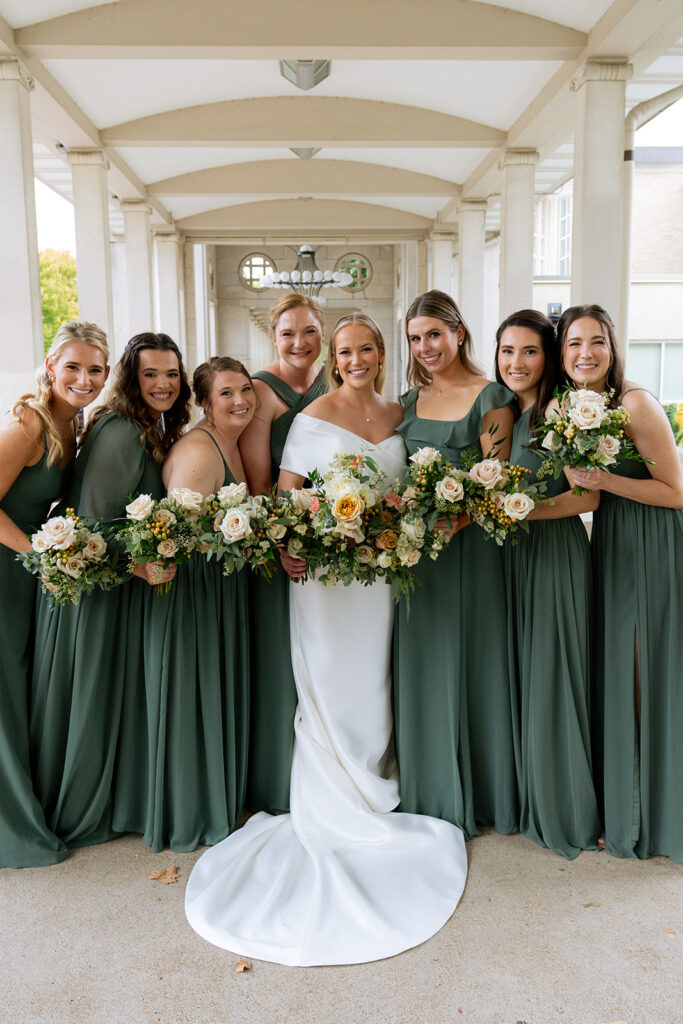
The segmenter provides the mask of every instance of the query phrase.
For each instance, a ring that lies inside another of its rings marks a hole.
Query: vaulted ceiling
[[[489,228],[496,226],[496,198],[501,188],[499,161],[505,148],[537,148],[536,191],[552,191],[572,174],[574,102],[570,81],[585,59],[628,59],[634,68],[626,90],[628,107],[683,82],[683,6],[679,0],[403,0],[285,0],[256,3],[233,0],[0,0],[0,56],[18,56],[36,84],[32,97],[36,175],[70,199],[71,179],[65,153],[71,149],[104,148],[108,158],[112,229],[121,227],[117,199],[147,199],[156,224],[174,224],[191,237],[230,240],[249,238],[405,238],[453,228],[461,198],[489,198]],[[280,62],[329,61],[329,75],[305,91],[281,75]]]

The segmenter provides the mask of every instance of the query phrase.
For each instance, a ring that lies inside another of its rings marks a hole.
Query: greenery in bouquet
[[[557,479],[566,468],[599,468],[607,471],[621,459],[643,460],[625,434],[630,415],[623,406],[608,407],[614,391],[599,393],[590,390],[566,388],[555,393],[560,408],[541,421],[536,431],[537,441],[544,450],[544,460],[536,476],[552,475]],[[575,485],[572,492],[578,495],[586,493],[585,489]]]
[[[467,510],[471,520],[483,530],[485,537],[494,541],[500,546],[506,542],[516,543],[522,531],[528,533],[529,527],[527,519],[537,500],[546,490],[546,483],[529,483],[526,479],[531,473],[531,469],[496,458],[488,458],[473,462],[479,453],[466,453],[464,464],[467,468],[470,480],[476,485],[476,490],[468,502]]]
[[[455,519],[465,513],[478,488],[467,472],[457,468],[439,451],[431,447],[421,447],[411,456],[397,491],[401,504],[401,530],[403,535],[416,534],[421,543],[420,551],[433,559],[449,544],[450,536],[436,525],[441,520]]]
[[[215,557],[222,559],[223,571],[226,576],[241,570],[246,564],[269,579],[277,569],[276,557],[279,541],[285,536],[286,528],[278,522],[278,515],[272,504],[262,495],[250,496],[245,483],[234,483],[225,486],[205,500],[200,520],[202,549],[209,559]]]
[[[204,509],[204,496],[187,488],[177,488],[170,491],[167,497],[157,500],[146,494],[140,494],[126,506],[126,520],[113,526],[130,557],[130,566],[150,562],[159,562],[165,567],[171,564],[181,564],[188,561],[201,544],[200,518]],[[156,594],[169,593],[171,582],[155,584]]]
[[[51,517],[31,538],[31,551],[18,554],[17,559],[31,572],[41,578],[42,588],[52,605],[78,604],[81,595],[90,593],[95,589],[108,590],[121,581],[115,570],[119,554],[110,552],[99,523],[90,522],[76,515],[74,509],[68,508],[64,516]]]

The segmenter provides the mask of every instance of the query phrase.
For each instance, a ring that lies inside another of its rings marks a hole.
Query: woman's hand
[[[435,529],[446,535],[449,540],[463,528],[471,523],[469,515],[465,512],[461,512],[456,516],[451,515],[438,519],[435,525]]]
[[[174,579],[177,569],[176,564],[159,561],[152,562],[136,563],[132,568],[132,574],[141,579],[150,585],[157,585],[170,582]]]
[[[574,485],[590,491],[602,490],[605,480],[603,479],[609,475],[603,470],[596,467],[591,468],[568,468],[569,475]]]
[[[304,559],[300,559],[289,555],[285,549],[280,551],[280,559],[283,567],[291,579],[298,580],[306,576],[306,563]]]

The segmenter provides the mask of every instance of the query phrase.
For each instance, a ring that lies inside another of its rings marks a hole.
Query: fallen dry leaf
[[[148,879],[160,881],[165,884],[171,884],[177,882],[179,877],[177,867],[176,865],[172,865],[164,869],[152,872],[148,875]]]
[[[236,970],[237,973],[242,973],[251,969],[252,966],[251,962],[243,958],[240,958],[237,965]]]
[[[668,934],[676,934],[675,930],[674,929],[664,928],[664,932]]]

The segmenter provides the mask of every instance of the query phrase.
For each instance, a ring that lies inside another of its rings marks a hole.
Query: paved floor
[[[183,899],[187,876],[198,854],[151,854],[134,835],[97,847],[76,851],[66,863],[42,870],[0,871],[0,1021],[4,1024],[323,1024],[556,1024],[683,1024],[683,868],[659,857],[646,862],[614,860],[604,853],[586,853],[569,863],[518,836],[504,837],[489,833],[469,844],[469,880],[460,906],[444,929],[424,945],[389,960],[354,967],[290,968],[254,961],[251,972],[236,974],[237,957],[208,945],[191,931],[184,918]],[[180,882],[168,886],[147,879],[149,871],[177,864]]]

